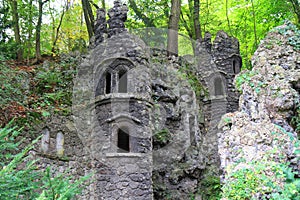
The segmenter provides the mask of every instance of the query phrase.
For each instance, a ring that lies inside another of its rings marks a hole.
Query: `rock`
[[[297,102],[299,102],[299,93],[293,87],[293,83],[300,81],[299,75],[300,71],[296,66],[300,55],[299,51],[289,45],[288,38],[283,36],[277,31],[271,31],[261,44],[255,53],[252,59],[252,63],[253,67],[252,72],[253,76],[241,86],[242,90],[242,94],[239,101],[239,111],[224,115],[219,125],[221,131],[218,135],[218,142],[219,152],[224,181],[231,181],[226,179],[233,172],[240,169],[249,167],[246,163],[257,161],[266,161],[277,164],[290,162],[292,167],[299,173],[299,160],[293,159],[296,155],[293,153],[295,149],[294,145],[296,140],[298,139],[295,130],[289,125],[289,121],[293,114]],[[266,48],[266,45],[275,41],[281,41],[281,44],[273,43],[272,48]],[[274,176],[271,171],[266,170],[265,174],[270,177]],[[278,184],[283,184],[282,179],[277,179]],[[263,192],[256,195],[262,196]]]

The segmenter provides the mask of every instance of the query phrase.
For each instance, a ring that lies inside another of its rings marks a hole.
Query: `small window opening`
[[[43,134],[41,142],[41,150],[44,154],[45,153],[49,150],[50,140],[50,132],[48,128],[44,128],[42,131]]]
[[[122,69],[119,73],[119,83],[118,92],[121,93],[127,93],[127,71],[123,70]]]
[[[64,155],[64,136],[62,132],[58,132],[56,139],[56,148],[57,154],[60,158],[61,157]]]
[[[128,153],[130,149],[129,148],[129,137],[128,130],[123,128],[124,129],[119,129],[118,132],[118,139],[117,144],[118,148],[118,152],[123,153]]]
[[[222,82],[222,79],[218,77],[214,80],[214,89],[216,97],[218,95],[222,95],[224,94],[224,90]]]
[[[106,86],[105,93],[107,94],[111,93],[111,75],[108,71],[106,74]]]
[[[238,74],[240,71],[240,67],[239,62],[238,62],[234,59],[232,63],[233,67],[234,74]]]

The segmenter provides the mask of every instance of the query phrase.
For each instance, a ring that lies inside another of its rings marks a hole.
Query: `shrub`
[[[273,161],[274,156],[278,154],[279,150],[285,148],[279,143],[277,147],[271,151],[267,152],[262,159],[253,161],[250,163],[241,162],[229,167],[227,170],[228,174],[226,177],[226,181],[222,188],[222,198],[233,200],[246,199],[262,199],[285,200],[300,200],[300,180],[298,172],[294,172],[288,163],[281,163]],[[294,154],[296,158],[300,159],[300,141],[291,133],[286,131],[282,127],[278,126],[280,132],[274,132],[274,134],[287,134],[294,146]]]
[[[20,142],[16,143],[15,138],[20,134],[16,127],[11,127],[11,123],[0,130],[0,148],[1,152],[0,157],[0,199],[3,200],[26,199],[53,200],[65,200],[72,199],[75,195],[80,193],[81,189],[79,186],[90,177],[86,176],[78,180],[74,181],[70,180],[73,178],[65,174],[60,174],[53,176],[49,167],[44,171],[38,168],[36,164],[36,160],[31,160],[27,153],[33,148],[33,144],[39,140],[37,139],[30,145],[24,148],[21,152],[16,154],[10,153],[18,149]]]

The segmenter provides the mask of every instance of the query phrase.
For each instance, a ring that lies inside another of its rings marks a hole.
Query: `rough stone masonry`
[[[206,33],[204,42],[196,41],[195,56],[176,56],[168,57],[165,49],[150,47],[141,38],[129,33],[125,27],[124,23],[127,17],[127,7],[119,1],[114,1],[114,7],[108,10],[108,21],[105,9],[98,9],[95,27],[95,37],[89,53],[85,55],[81,64],[77,69],[78,74],[74,82],[73,107],[73,115],[68,117],[54,116],[41,128],[43,136],[40,148],[40,155],[43,167],[51,165],[55,171],[64,171],[70,167],[70,174],[76,177],[93,173],[92,177],[80,199],[132,199],[136,200],[161,199],[168,197],[172,199],[188,199],[191,194],[199,193],[201,182],[208,173],[218,176],[220,161],[218,155],[217,134],[217,123],[223,114],[237,110],[239,94],[234,90],[233,81],[235,74],[239,73],[242,65],[238,41],[220,30],[212,44],[210,33]],[[193,77],[192,82],[186,76]],[[202,89],[198,91],[200,85]]]

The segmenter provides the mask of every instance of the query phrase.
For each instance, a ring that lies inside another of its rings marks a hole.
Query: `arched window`
[[[118,152],[123,153],[128,153],[130,150],[129,140],[130,138],[129,139],[128,129],[126,128],[119,128],[118,131],[117,140]]]
[[[49,150],[50,140],[50,132],[48,128],[44,128],[42,131],[43,137],[42,135],[41,146],[41,150],[44,154],[45,153]]]
[[[59,157],[63,156],[64,152],[64,146],[63,148],[64,144],[64,136],[62,132],[60,130],[57,134],[56,139],[56,150],[57,154]]]
[[[233,70],[234,74],[238,74],[240,72],[241,68],[241,64],[240,59],[233,58],[232,63]]]
[[[105,78],[106,82],[105,80],[106,87],[105,85],[105,94],[108,94],[112,92],[111,79],[112,81],[111,77],[111,73],[107,72]]]
[[[224,95],[224,91],[223,82],[221,78],[219,77],[218,77],[214,79],[214,88],[215,96],[220,95]]]
[[[119,82],[118,83],[118,92],[121,93],[127,93],[127,71],[125,70],[120,70],[118,73]]]

